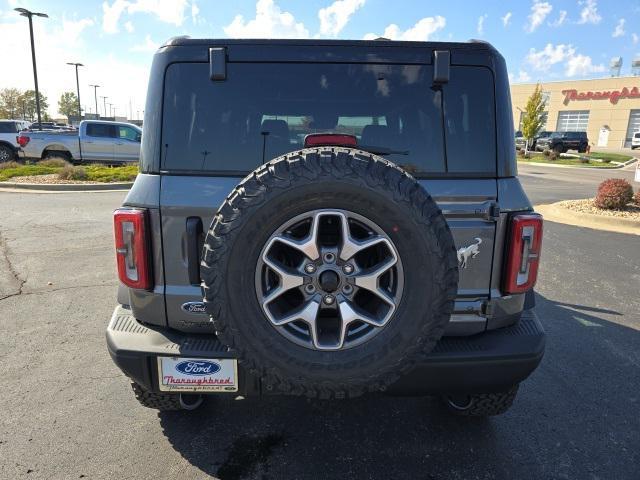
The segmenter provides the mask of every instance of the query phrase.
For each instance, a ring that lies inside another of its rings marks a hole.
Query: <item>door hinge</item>
[[[481,306],[480,311],[481,316],[488,318],[492,317],[494,313],[494,304],[489,300],[483,302]]]
[[[500,215],[500,207],[498,203],[496,202],[491,202],[488,209],[487,210],[487,219],[491,221],[496,221],[499,219]]]

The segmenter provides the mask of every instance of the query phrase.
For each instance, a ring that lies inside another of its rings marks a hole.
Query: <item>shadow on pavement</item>
[[[186,460],[206,474],[225,480],[295,478],[391,478],[395,479],[520,478],[633,478],[639,461],[640,423],[637,410],[640,392],[640,331],[603,319],[607,315],[619,316],[619,312],[587,306],[554,302],[537,295],[537,311],[548,333],[547,352],[540,368],[523,385],[512,409],[504,415],[487,419],[468,419],[449,416],[435,398],[411,398],[380,396],[337,402],[275,397],[229,401],[214,398],[201,410],[190,413],[161,413],[159,418],[167,439]]]

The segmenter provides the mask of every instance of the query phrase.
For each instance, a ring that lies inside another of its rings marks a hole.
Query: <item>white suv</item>
[[[640,146],[640,131],[633,133],[633,135],[631,145],[631,149],[639,148]]]
[[[0,163],[16,159],[18,147],[17,138],[20,131],[27,129],[30,125],[30,122],[23,120],[0,120]]]

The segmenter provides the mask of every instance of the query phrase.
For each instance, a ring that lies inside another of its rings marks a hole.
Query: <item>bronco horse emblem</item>
[[[473,239],[477,242],[467,247],[463,247],[457,250],[457,256],[458,262],[461,268],[466,269],[468,260],[471,258],[475,258],[479,253],[479,246],[482,242],[481,238],[477,237]]]

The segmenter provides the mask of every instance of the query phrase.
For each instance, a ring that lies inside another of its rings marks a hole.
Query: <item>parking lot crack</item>
[[[5,262],[8,268],[8,271],[18,285],[17,290],[12,293],[0,297],[0,301],[13,297],[18,296],[22,294],[24,286],[27,280],[22,278],[19,274],[11,261],[8,250],[9,250],[6,240],[0,230],[0,249]]]

